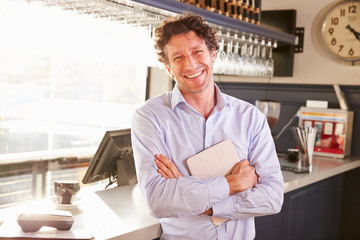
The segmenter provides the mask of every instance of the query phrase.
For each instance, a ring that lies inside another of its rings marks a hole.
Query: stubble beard
[[[175,76],[174,79],[177,83],[179,87],[182,91],[184,91],[189,94],[197,94],[202,92],[206,90],[209,86],[210,85],[213,74],[213,71],[210,71],[210,75],[207,76],[204,82],[201,87],[196,89],[192,88],[187,84],[177,80]]]
[[[209,85],[211,81],[210,82],[210,78],[207,78],[203,84],[200,88],[194,89],[190,87],[186,84],[184,84],[180,82],[175,79],[180,89],[186,92],[187,93],[191,94],[195,94],[200,93],[206,90]]]

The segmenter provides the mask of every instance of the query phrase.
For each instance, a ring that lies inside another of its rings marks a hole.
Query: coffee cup
[[[54,181],[54,189],[58,204],[72,204],[76,196],[80,189],[80,185],[79,181],[75,180],[58,180]]]
[[[291,162],[297,162],[299,158],[299,150],[297,149],[287,149],[288,160]]]

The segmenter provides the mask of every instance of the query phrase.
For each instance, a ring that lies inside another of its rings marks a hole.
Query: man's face
[[[164,49],[169,62],[166,68],[175,79],[181,91],[190,94],[203,92],[213,80],[213,64],[216,58],[216,51],[209,51],[205,43],[201,38],[197,36],[195,32],[191,31],[190,32],[173,36],[165,47]]]

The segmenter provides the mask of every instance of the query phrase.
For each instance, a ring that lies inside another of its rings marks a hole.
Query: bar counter
[[[75,218],[75,222],[71,230],[62,232],[49,228],[42,228],[38,233],[23,233],[18,226],[16,222],[16,214],[29,208],[34,208],[35,203],[15,207],[2,209],[0,211],[0,217],[3,222],[0,226],[0,239],[4,239],[25,237],[50,239],[54,238],[75,239],[129,239],[133,240],[140,239],[153,239],[161,236],[161,228],[159,220],[148,215],[145,203],[141,195],[138,185],[120,187],[104,190],[103,185],[98,185],[81,189],[75,204],[77,208],[69,209],[73,214]],[[315,156],[313,159],[313,167],[311,173],[295,173],[288,171],[283,171],[285,186],[285,193],[296,190],[331,177],[360,167],[360,157],[348,157],[344,159],[339,159]],[[36,202],[36,205],[42,208],[55,208],[54,199]],[[280,156],[280,161],[282,165],[292,165]]]
[[[282,171],[284,179],[285,187],[285,193],[292,191],[311,184],[345,172],[360,167],[360,157],[354,157],[352,156],[342,159],[326,157],[314,156],[313,159],[313,164],[311,173],[296,173],[289,171]],[[290,163],[286,160],[283,157],[279,156],[280,163],[283,165],[294,166],[296,163]]]

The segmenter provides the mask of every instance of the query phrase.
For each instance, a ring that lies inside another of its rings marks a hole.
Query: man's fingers
[[[170,173],[171,175],[172,165],[173,165],[171,161],[165,156],[161,154],[156,154],[155,157],[156,158],[158,167],[161,167],[162,171],[163,171],[167,174]]]
[[[160,175],[166,179],[167,179],[171,178],[165,174],[161,169],[158,169],[157,171]]]
[[[158,167],[160,171],[160,172],[158,171],[161,175],[162,176],[166,178],[166,179],[168,178],[172,178],[174,177],[172,173],[163,163],[164,162],[162,162],[157,159],[155,159],[155,162]]]
[[[183,176],[178,170],[175,164],[171,161],[165,156],[161,154],[156,154],[155,157],[155,161],[157,165],[167,176],[167,177],[172,178],[182,177]]]
[[[172,167],[173,163],[165,156],[161,154],[157,154],[156,153],[155,158],[158,160],[163,163],[166,167],[170,169]]]
[[[250,164],[249,160],[245,159],[242,160],[235,165],[232,171],[232,174],[237,173],[243,172],[246,171],[246,168],[251,167]]]
[[[241,165],[248,166],[250,165],[250,161],[248,159],[244,159],[239,162]]]

